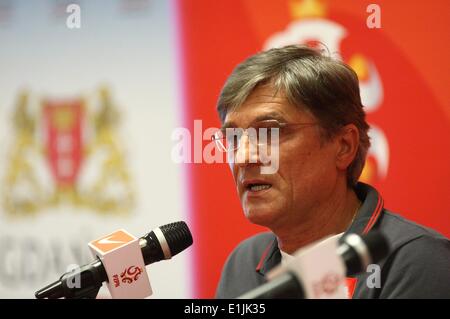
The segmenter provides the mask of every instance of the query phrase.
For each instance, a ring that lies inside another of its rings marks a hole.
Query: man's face
[[[337,180],[337,170],[335,162],[336,146],[333,142],[321,142],[319,125],[305,125],[292,128],[280,129],[279,158],[279,169],[273,174],[261,174],[262,162],[249,161],[249,145],[241,141],[241,145],[234,157],[248,159],[244,162],[240,161],[231,164],[232,171],[241,203],[246,217],[253,223],[268,227],[274,230],[301,222],[312,217],[310,212],[312,208],[327,200],[332,192]],[[292,105],[280,94],[274,95],[274,90],[268,86],[261,86],[254,90],[244,103],[237,109],[228,113],[224,122],[225,126],[244,128],[252,127],[262,120],[276,120],[280,122],[289,124],[308,123],[318,123],[317,119],[311,114]]]

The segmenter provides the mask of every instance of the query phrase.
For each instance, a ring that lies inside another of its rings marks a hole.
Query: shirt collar
[[[381,215],[384,208],[384,202],[382,198],[376,189],[367,184],[360,182],[358,182],[355,188],[355,192],[358,197],[362,202],[362,204],[354,221],[347,230],[344,235],[351,233],[355,233],[363,235],[368,233],[373,227]]]

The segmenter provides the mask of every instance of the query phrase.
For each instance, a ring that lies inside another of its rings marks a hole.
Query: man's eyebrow
[[[258,122],[268,120],[278,120],[282,122],[286,121],[285,120],[284,117],[277,112],[271,112],[269,113],[263,114],[256,117],[254,121],[254,122]]]
[[[268,120],[277,120],[281,122],[285,122],[286,121],[284,117],[277,112],[269,112],[269,113],[258,115],[252,122],[252,124],[255,123]],[[234,122],[227,122],[222,125],[222,129],[231,128],[237,127],[236,126]]]

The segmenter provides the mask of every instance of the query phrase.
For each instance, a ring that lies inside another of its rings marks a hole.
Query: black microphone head
[[[346,266],[347,272],[347,276],[350,276],[366,270],[368,265],[379,262],[385,257],[386,257],[390,249],[386,237],[380,231],[371,231],[369,234],[361,236],[354,233],[349,234],[342,238],[342,245],[339,246],[338,251]]]
[[[166,240],[171,252],[172,257],[187,248],[193,244],[193,240],[192,235],[187,225],[184,221],[180,221],[168,224],[167,224],[160,227],[161,231],[166,239]]]
[[[146,244],[142,249],[145,265],[155,262],[165,259],[169,259],[185,249],[192,245],[193,241],[191,233],[187,225],[184,221],[180,221],[161,226],[154,229],[143,237],[142,238],[146,240]]]

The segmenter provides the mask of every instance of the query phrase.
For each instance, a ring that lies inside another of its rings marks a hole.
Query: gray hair
[[[227,80],[221,92],[216,109],[223,124],[227,113],[241,106],[254,89],[263,85],[270,85],[278,92],[282,92],[289,103],[312,113],[318,120],[325,140],[332,137],[345,125],[352,123],[358,128],[360,138],[357,152],[353,161],[347,169],[347,184],[351,186],[355,185],[363,169],[370,142],[368,134],[369,125],[367,124],[360,96],[358,79],[356,73],[347,65],[341,61],[325,55],[317,49],[299,45],[292,45],[260,52],[250,57],[237,66]]]

